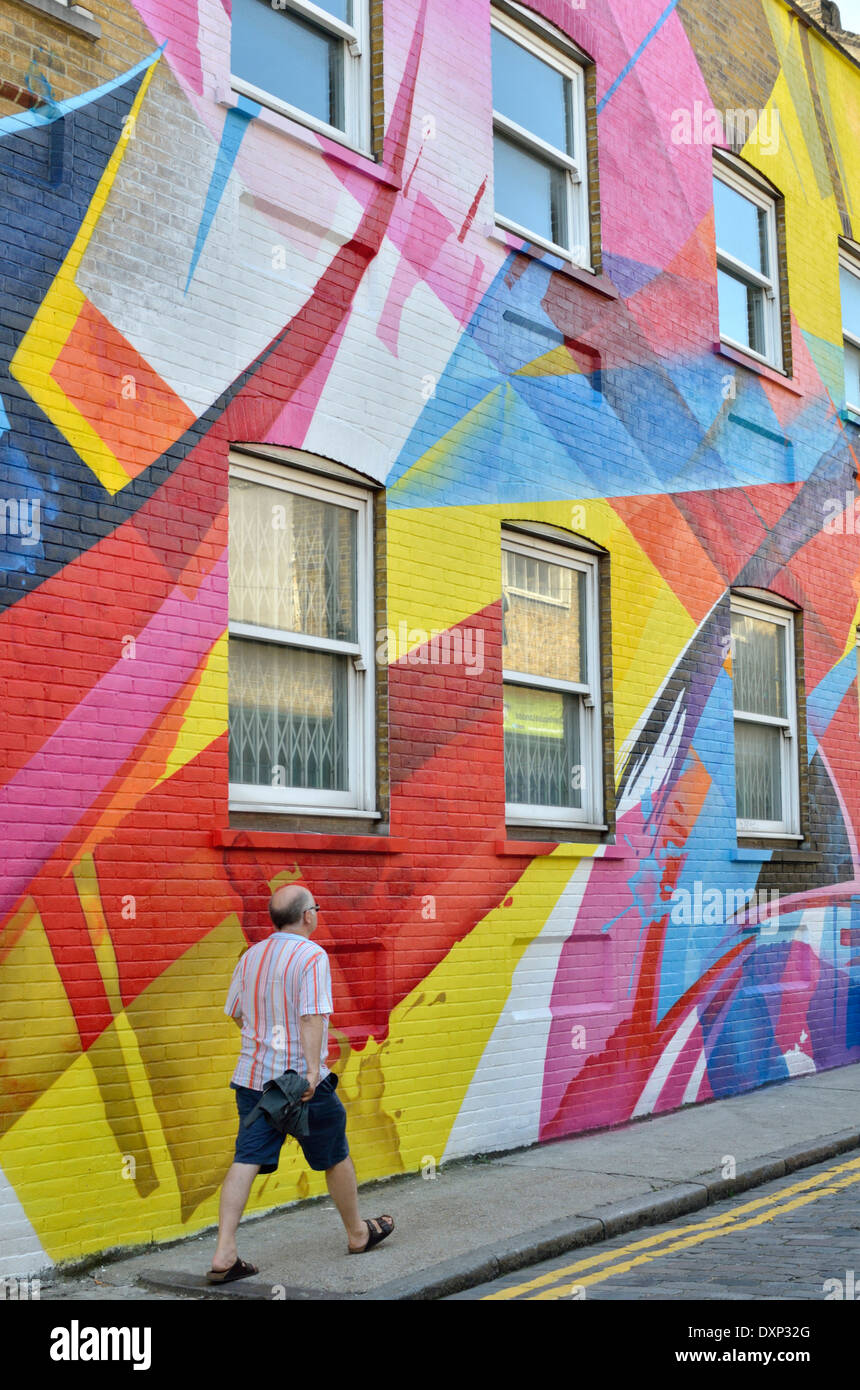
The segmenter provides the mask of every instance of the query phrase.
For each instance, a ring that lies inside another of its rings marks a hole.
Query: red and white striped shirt
[[[240,959],[234,972],[224,1011],[235,1018],[241,1013],[242,1046],[232,1080],[236,1084],[260,1091],[265,1082],[292,1068],[302,1075],[310,1069],[302,1051],[299,1023],[300,1016],[308,1014],[325,1015],[321,1052],[320,1080],[330,1073],[325,1061],[328,1050],[328,1017],[333,1011],[330,968],[327,954],[320,946],[301,936],[281,930],[249,948]]]

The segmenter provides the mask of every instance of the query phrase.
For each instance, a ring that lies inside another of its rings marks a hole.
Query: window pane
[[[573,156],[572,113],[572,80],[494,28],[492,32],[493,97],[494,109],[549,144]]]
[[[335,17],[349,24],[353,24],[352,0],[314,0],[317,6]]]
[[[786,655],[786,629],[782,626],[765,620],[734,613],[732,617],[732,662],[735,709],[764,716],[787,718],[785,653]]]
[[[767,351],[765,328],[765,291],[746,283],[720,268],[718,273],[719,322],[721,335],[749,347],[764,356]]]
[[[844,267],[840,267],[840,288],[841,296],[843,329],[860,339],[860,278],[849,271]]]
[[[229,750],[230,780],[237,783],[328,790],[348,790],[347,737],[348,658],[231,637],[229,641]]]
[[[570,808],[581,808],[584,778],[581,760],[580,727],[581,699],[577,696],[504,684],[504,727],[506,796],[509,803]]]
[[[845,341],[844,349],[845,385],[846,403],[860,410],[860,349]]]
[[[230,620],[339,640],[356,641],[356,514],[354,510],[234,477],[230,483]]]
[[[274,10],[268,0],[233,0],[231,65],[233,74],[307,113],[341,130],[345,130],[343,64],[343,42],[286,10]]]
[[[503,667],[508,670],[555,679],[586,682],[584,632],[585,606],[585,576],[581,571],[509,550],[503,550]]]
[[[767,213],[757,205],[715,177],[714,181],[714,192],[716,243],[718,248],[766,276],[770,276],[767,239]]]
[[[738,720],[735,724],[735,740],[737,795],[737,815],[740,820],[783,822],[781,782],[781,754],[782,732],[770,726],[754,725]]]
[[[565,172],[527,152],[521,147],[497,134],[494,143],[495,152],[494,173],[496,211],[534,233],[560,246],[568,247],[568,239]]]

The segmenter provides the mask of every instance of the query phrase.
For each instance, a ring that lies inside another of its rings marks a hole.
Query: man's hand
[[[326,1015],[301,1015],[299,1023],[303,1057],[308,1067],[307,1076],[309,1088],[301,1097],[302,1101],[310,1100],[319,1082],[322,1062],[322,1039]]]
[[[319,1082],[319,1070],[307,1073],[308,1088],[301,1097],[301,1102],[309,1101],[312,1097]]]

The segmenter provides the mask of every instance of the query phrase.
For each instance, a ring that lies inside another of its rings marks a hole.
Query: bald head
[[[314,906],[314,896],[304,887],[294,884],[288,884],[277,889],[270,899],[269,908],[270,917],[277,930],[298,924],[302,920],[304,913]]]

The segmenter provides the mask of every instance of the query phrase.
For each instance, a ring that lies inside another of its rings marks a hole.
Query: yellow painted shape
[[[85,854],[75,865],[72,871],[76,887],[101,977],[112,1012],[115,1016],[122,1011],[118,966],[108,925],[104,915],[95,863],[92,854]]]
[[[77,1257],[112,1245],[171,1239],[216,1222],[219,1185],[232,1160],[237,1115],[229,1082],[238,1052],[239,1034],[222,1010],[233,969],[246,942],[233,915],[171,964],[117,1019],[86,1055],[79,1055],[46,1092],[36,1098],[0,1142],[0,1161],[45,1249],[54,1260]],[[386,1041],[346,1055],[339,1088],[350,1110],[350,1142],[364,1180],[418,1168],[427,1155],[440,1158],[479,1061],[508,998],[515,969],[565,888],[575,864],[552,855],[532,861],[510,894],[512,905],[492,910],[393,1011]],[[130,1092],[139,1115],[155,1181],[145,1198],[124,1174],[133,1155],[123,1155],[106,1116],[102,1087],[109,1086],[111,1065],[116,1070],[117,1100]],[[325,1191],[324,1175],[310,1173],[297,1146],[288,1141],[277,1173],[255,1184],[249,1210],[256,1211]],[[85,866],[76,875],[85,896],[95,891]],[[50,1147],[52,1165],[33,1165],[33,1155]]]
[[[771,92],[767,110],[779,110],[780,138],[776,152],[768,154],[750,139],[744,147],[743,156],[778,188],[785,197],[788,232],[786,248],[792,312],[802,330],[841,347],[841,310],[836,245],[842,228],[825,148],[819,133],[818,118],[801,43],[801,24],[780,0],[765,0],[764,10],[782,67]],[[823,113],[850,213],[852,186],[860,180],[860,155],[856,133],[860,126],[860,96],[856,67],[813,32],[808,32],[809,48]],[[832,247],[832,253],[822,258],[822,247]]]
[[[74,240],[61,267],[46,294],[10,365],[9,369],[113,496],[131,480],[131,476],[94,429],[51,376],[52,369],[75,324],[85,298],[75,282],[75,277],[103,210],[135,126],[136,120],[158,61],[157,56],[146,72],[123,129]]]
[[[293,867],[281,871],[268,881],[268,886],[273,894],[277,888],[298,881],[302,876],[302,871],[298,863],[294,863]]]
[[[464,621],[501,598],[500,522],[518,520],[539,522],[579,533],[610,552],[615,738],[617,748],[623,743],[696,629],[693,619],[609,502],[600,498],[564,501],[507,503],[472,507],[394,509],[388,513],[388,627],[396,641],[389,655],[396,660],[423,643],[434,630],[442,631]],[[398,640],[401,630],[406,636],[405,645]]]
[[[33,898],[26,899],[0,932],[0,1132],[11,1124],[44,1093],[81,1053],[80,1038],[71,1007]],[[34,1166],[32,1152],[28,1161]]]
[[[217,1220],[217,1189],[231,1162],[236,1129],[235,1102],[229,1083],[238,1051],[238,1031],[222,1010],[233,969],[246,941],[233,914],[160,974],[87,1051],[70,1065],[45,1094],[36,1099],[0,1142],[0,1163],[49,1255],[55,1260],[72,1258],[114,1245],[175,1238]],[[121,1056],[124,1062],[116,1070],[117,1106],[131,1089],[158,1183],[146,1198],[139,1195],[132,1180],[122,1175],[128,1156],[119,1153],[98,1081],[110,1072],[109,1059]],[[51,1164],[34,1163],[34,1154],[51,1152]],[[38,1048],[44,1049],[44,1019],[41,1015]]]
[[[381,1045],[371,1040],[363,1051],[350,1053],[339,1084],[350,1113],[350,1142],[361,1155],[360,1177],[365,1180],[391,1173],[394,1145],[404,1171],[416,1171],[428,1156],[439,1162],[478,1064],[509,997],[514,972],[527,947],[537,937],[576,868],[576,863],[549,855],[533,860],[508,896],[514,899],[509,907],[498,906],[471,930],[392,1012],[388,1035]],[[367,1106],[353,1115],[350,1100],[363,1094]],[[370,1103],[374,1079],[385,1111]]]
[[[155,785],[162,783],[182,768],[224,733],[227,727],[228,689],[228,636],[226,630],[212,648],[206,659],[193,694],[187,707],[174,745],[166,761],[164,770]]]
[[[574,374],[581,374],[582,370],[567,347],[560,345],[530,362],[512,375],[522,377],[567,376]]]

